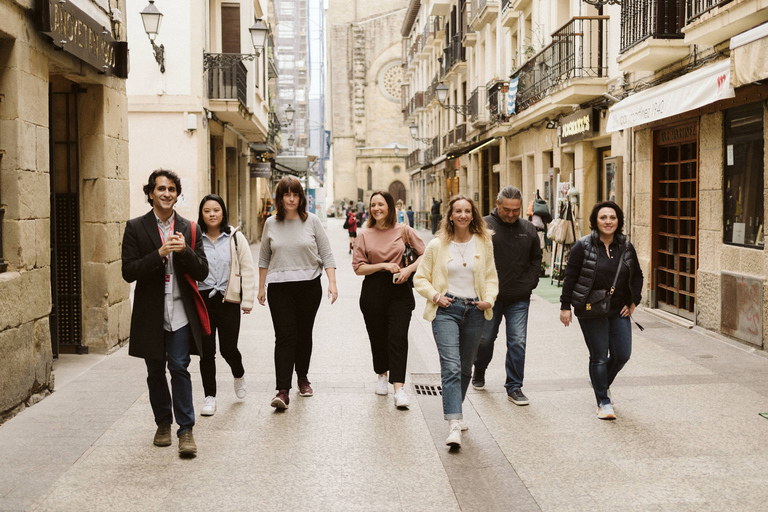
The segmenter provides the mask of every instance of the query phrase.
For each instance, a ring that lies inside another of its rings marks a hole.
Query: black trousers
[[[408,283],[397,285],[393,283],[391,272],[378,272],[365,277],[361,290],[360,304],[371,346],[374,370],[378,374],[389,372],[389,383],[405,383],[408,347],[408,330],[415,303],[412,289]]]
[[[313,344],[313,330],[314,322],[322,297],[322,287],[319,276],[313,280],[281,283],[270,283],[267,288],[267,297],[276,337],[274,354],[276,377],[276,390],[290,389],[294,367],[298,378],[304,378],[308,375]]]
[[[236,303],[222,302],[223,296],[219,291],[212,297],[208,297],[209,291],[201,291],[208,312],[211,326],[211,335],[202,335],[202,355],[200,359],[200,369],[205,396],[216,396],[216,367],[215,363],[216,347],[216,335],[218,331],[219,349],[222,356],[229,365],[235,378],[241,378],[244,374],[241,354],[238,349],[238,342],[241,318],[240,305]]]

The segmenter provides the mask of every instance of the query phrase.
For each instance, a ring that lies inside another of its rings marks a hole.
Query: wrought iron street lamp
[[[261,51],[265,48],[265,44],[267,36],[269,31],[267,27],[260,18],[249,29],[250,35],[251,33],[251,38],[257,57],[259,56]]]
[[[149,4],[140,12],[145,31],[149,38],[157,64],[159,64],[161,73],[165,73],[164,45],[157,46],[154,41],[158,34],[163,15],[154,4],[154,0],[149,0]]]
[[[462,104],[453,105],[449,104],[445,104],[448,95],[449,89],[442,81],[436,88],[436,94],[438,101],[442,107],[453,110],[459,114],[466,117],[469,113],[470,106]]]
[[[409,127],[410,133],[411,138],[415,140],[423,143],[428,144],[432,142],[431,138],[418,138],[419,131],[418,126],[413,121]]]

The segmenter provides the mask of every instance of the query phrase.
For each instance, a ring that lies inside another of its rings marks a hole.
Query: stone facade
[[[48,37],[38,31],[34,19],[41,2],[17,1],[0,2],[0,186],[0,204],[6,213],[0,217],[3,256],[9,267],[0,276],[0,352],[4,353],[0,381],[0,417],[19,411],[34,395],[45,394],[53,389],[52,361],[60,350],[108,352],[128,340],[130,314],[129,287],[121,278],[120,241],[129,209],[127,104],[124,79],[99,74],[97,69],[66,52],[55,50]],[[51,190],[58,191],[62,173],[69,173],[64,180],[79,202],[73,207],[76,221],[52,226]],[[51,313],[62,298],[52,284],[54,269],[79,275],[73,297],[78,304],[70,318],[59,308],[57,317]],[[112,25],[104,2],[81,0],[73,3],[104,26]],[[62,268],[63,260],[52,260],[51,255],[61,254],[61,247],[52,240],[64,237],[80,256],[77,268]],[[59,134],[65,125],[76,152],[64,153],[57,144],[50,146],[51,124]],[[49,108],[56,93],[70,93],[70,119]],[[61,321],[80,322],[78,339],[63,340]],[[111,5],[124,10],[123,0]],[[112,34],[120,40],[119,28]]]
[[[400,31],[406,1],[392,0],[380,2],[331,0],[327,11],[329,70],[329,101],[333,150],[333,195],[335,203],[355,201],[360,198],[367,202],[373,190],[402,188],[407,190],[408,182],[404,159],[408,135],[407,127],[402,125],[401,102],[399,84],[401,78]],[[373,176],[369,181],[368,171],[369,167]]]

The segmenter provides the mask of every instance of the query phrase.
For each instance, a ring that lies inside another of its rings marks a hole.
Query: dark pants
[[[219,291],[212,297],[208,297],[210,290],[201,291],[209,315],[211,330],[211,335],[203,335],[202,340],[202,356],[200,360],[200,369],[205,396],[216,396],[217,389],[216,384],[216,366],[215,362],[216,348],[216,332],[218,331],[220,353],[230,367],[234,378],[241,378],[244,374],[241,354],[238,349],[239,332],[241,319],[240,304],[234,303],[222,302],[223,296]]]
[[[620,371],[629,359],[631,355],[631,323],[629,317],[622,317],[618,314],[613,316],[604,318],[579,319],[579,324],[584,336],[590,354],[589,367],[590,377],[598,406],[610,402],[606,392]]]
[[[191,431],[195,423],[195,417],[192,399],[192,385],[188,367],[191,359],[190,354],[191,331],[189,324],[173,332],[165,331],[165,346],[166,356],[165,360],[145,359],[148,373],[147,380],[151,405],[157,425],[173,423],[174,415],[179,426],[177,436],[186,431]],[[171,377],[172,398],[168,386],[165,373],[166,363]]]
[[[506,332],[507,350],[505,363],[506,377],[505,387],[508,393],[523,386],[527,336],[527,328],[530,299],[510,302],[496,301],[493,308],[493,321],[485,322],[474,365],[478,370],[485,371],[492,358],[494,345],[502,319],[506,320],[505,328]]]
[[[319,276],[311,281],[303,281],[268,284],[267,297],[276,337],[274,354],[277,390],[290,389],[294,367],[298,378],[306,378],[309,369],[313,343],[312,337],[314,322],[322,297],[322,286]]]
[[[440,220],[439,215],[432,214],[431,217],[431,230],[433,235],[436,233],[438,226]]]
[[[408,347],[408,330],[415,303],[412,289],[408,283],[397,285],[393,283],[391,272],[378,272],[365,277],[362,287],[360,303],[371,345],[374,369],[377,374],[389,373],[389,383],[405,383]]]

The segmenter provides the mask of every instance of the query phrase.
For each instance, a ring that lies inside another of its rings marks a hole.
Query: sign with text
[[[580,141],[593,136],[596,130],[595,127],[595,111],[591,108],[587,108],[578,111],[568,116],[561,119],[560,124],[560,143],[565,144]]]
[[[40,31],[52,38],[53,45],[80,59],[97,69],[100,73],[116,76],[120,78],[127,78],[128,71],[127,54],[127,42],[118,41],[113,38],[108,28],[89,16],[71,2],[62,2],[58,0],[41,0],[39,6]]]
[[[270,178],[272,171],[272,167],[270,162],[258,162],[254,163],[249,163],[250,177],[253,178]]]

